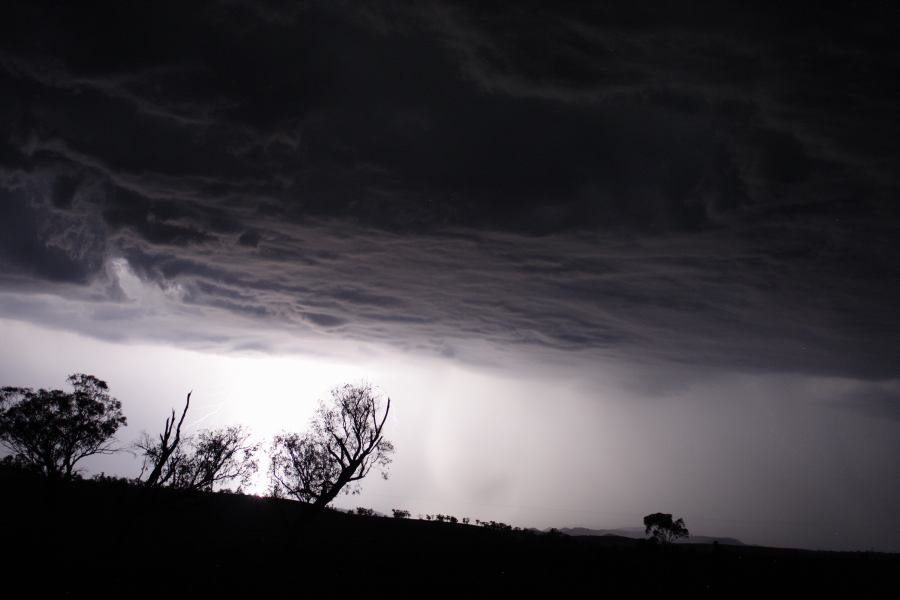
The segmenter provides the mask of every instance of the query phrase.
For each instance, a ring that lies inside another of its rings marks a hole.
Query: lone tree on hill
[[[76,464],[88,456],[113,453],[118,450],[113,445],[114,433],[128,421],[121,411],[121,403],[109,395],[107,383],[88,374],[73,374],[66,379],[73,388],[71,393],[55,390],[8,387],[0,388],[0,442],[13,452],[13,461],[27,468],[38,471],[52,478],[72,478],[76,472]]]
[[[672,543],[680,538],[689,536],[689,530],[685,527],[683,519],[680,518],[673,522],[672,515],[664,513],[654,513],[644,517],[643,522],[645,526],[645,533],[658,542],[664,544]]]
[[[270,474],[273,495],[287,494],[320,508],[331,502],[341,491],[359,493],[358,483],[376,465],[380,468],[382,477],[388,478],[387,470],[394,448],[392,443],[383,437],[383,430],[390,408],[390,397],[384,402],[369,384],[348,385],[332,389],[330,404],[322,402],[311,423],[310,429],[306,434],[286,433],[275,437],[272,444]]]

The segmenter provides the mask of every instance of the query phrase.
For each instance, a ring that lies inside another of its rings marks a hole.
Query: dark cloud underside
[[[472,340],[556,355],[888,378],[898,376],[900,281],[897,196],[900,59],[892,28],[897,12],[887,4],[793,11],[789,8],[741,9],[716,3],[645,10],[608,5],[518,3],[501,11],[438,2],[368,8],[329,3],[301,5],[225,1],[205,4],[157,3],[145,5],[24,2],[5,7],[0,33],[0,261],[7,291],[97,289],[104,302],[128,302],[110,275],[109,260],[122,257],[141,278],[170,291],[186,306],[294,330],[382,342],[453,355]]]

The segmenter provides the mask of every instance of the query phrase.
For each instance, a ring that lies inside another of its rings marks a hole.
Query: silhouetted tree
[[[139,479],[143,478],[144,472],[149,468],[150,472],[143,484],[148,487],[159,487],[164,485],[176,475],[179,462],[183,458],[183,454],[179,452],[181,441],[181,428],[189,407],[192,392],[188,392],[186,403],[179,421],[175,425],[175,412],[172,408],[171,417],[166,419],[164,430],[159,436],[159,443],[154,442],[145,431],[141,440],[134,445],[143,453],[143,463]]]
[[[175,472],[169,484],[173,488],[212,491],[215,485],[236,480],[240,488],[249,484],[258,467],[256,455],[259,449],[259,443],[250,443],[250,433],[240,425],[213,430],[204,430],[198,433],[196,438],[188,438],[182,441],[182,447],[176,450]]]
[[[645,526],[645,532],[652,539],[664,544],[668,544],[673,542],[679,538],[689,536],[689,532],[681,518],[674,521],[671,514],[661,513],[654,513],[644,517],[643,522]]]
[[[142,474],[149,468],[150,472],[144,484],[152,488],[165,486],[181,489],[212,491],[216,484],[238,480],[239,487],[247,485],[259,467],[255,456],[259,450],[259,444],[250,443],[250,433],[241,426],[232,426],[220,429],[200,431],[195,437],[182,435],[181,428],[189,407],[191,393],[189,393],[180,419],[176,425],[174,409],[165,423],[164,430],[159,436],[159,442],[152,440],[146,432],[136,446],[143,454],[144,460]]]
[[[118,449],[113,446],[114,433],[127,422],[121,411],[121,403],[109,395],[106,382],[87,374],[73,374],[66,379],[73,388],[71,393],[57,390],[5,387],[0,390],[0,442],[14,453],[15,463],[54,478],[72,478],[76,471],[76,464],[88,456],[113,453]]]
[[[401,509],[392,509],[393,517],[400,519],[406,519],[410,517],[410,511]]]
[[[341,492],[358,492],[358,487],[354,484],[365,477],[375,465],[380,466],[382,476],[386,479],[393,445],[383,437],[383,430],[390,408],[390,398],[383,407],[380,396],[368,384],[346,385],[332,390],[330,404],[321,403],[307,434],[286,433],[275,437],[272,445],[270,474],[273,495],[289,494],[302,501],[323,508]]]

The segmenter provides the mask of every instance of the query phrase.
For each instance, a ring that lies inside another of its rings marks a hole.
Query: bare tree
[[[306,434],[288,433],[276,436],[272,444],[270,474],[273,495],[287,494],[318,507],[324,507],[341,492],[358,492],[358,483],[377,465],[385,479],[394,448],[391,442],[383,438],[383,429],[390,410],[390,397],[384,402],[368,383],[357,385],[345,385],[332,390],[330,404],[321,403]]]
[[[181,437],[181,430],[190,402],[192,392],[188,392],[185,406],[176,427],[175,420],[175,412],[172,408],[171,417],[166,419],[164,430],[159,436],[159,443],[154,442],[148,434],[144,433],[142,439],[135,444],[136,448],[143,453],[144,460],[139,478],[143,478],[144,473],[148,467],[151,471],[143,484],[148,487],[160,487],[164,485],[174,477],[178,469],[178,464],[183,460],[184,456],[180,451]]]
[[[127,422],[121,411],[121,403],[109,395],[106,382],[87,374],[73,374],[66,379],[73,388],[71,393],[55,390],[8,387],[0,388],[0,442],[13,452],[13,460],[27,468],[33,469],[53,478],[70,478],[75,475],[77,462],[92,455],[109,454],[118,450],[113,445],[115,431]]]
[[[181,489],[212,491],[216,485],[237,480],[239,487],[247,485],[259,467],[256,459],[259,443],[250,443],[251,433],[241,426],[233,426],[212,430],[202,430],[195,437],[182,435],[182,426],[190,404],[191,393],[188,393],[185,406],[179,421],[175,423],[174,408],[156,442],[145,432],[135,446],[143,455],[144,460],[140,478],[149,468],[150,472],[144,483],[149,487],[169,487]]]

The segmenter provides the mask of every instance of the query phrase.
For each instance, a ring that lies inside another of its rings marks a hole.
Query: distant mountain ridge
[[[561,528],[557,530],[565,535],[576,536],[613,536],[624,537],[634,539],[644,539],[646,536],[644,530],[636,527],[612,529],[592,529],[580,527],[572,528]],[[741,541],[735,538],[727,537],[720,537],[696,535],[692,535],[685,539],[678,540],[677,543],[711,544],[717,541],[719,544],[736,546],[745,545]]]

